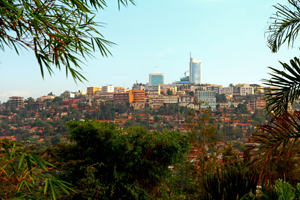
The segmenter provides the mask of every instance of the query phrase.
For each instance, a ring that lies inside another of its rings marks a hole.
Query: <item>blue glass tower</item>
[[[149,76],[149,86],[159,86],[159,84],[164,84],[164,74],[162,73],[158,73],[158,72],[156,67],[156,72],[154,73],[150,73]]]

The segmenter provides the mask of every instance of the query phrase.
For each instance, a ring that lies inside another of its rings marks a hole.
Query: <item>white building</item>
[[[252,87],[240,87],[240,94],[241,96],[245,96],[250,94],[254,94],[254,88]]]
[[[103,86],[102,89],[101,93],[113,93],[114,91],[114,87],[111,85],[106,85],[108,86]]]
[[[190,64],[189,73],[190,71],[189,81],[196,84],[201,84],[202,82],[202,64],[201,60],[197,60],[193,58],[190,58]]]
[[[233,95],[233,87],[225,87],[221,88],[220,92],[219,93],[219,94],[232,95]]]

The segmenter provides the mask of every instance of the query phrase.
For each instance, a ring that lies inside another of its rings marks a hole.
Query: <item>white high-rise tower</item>
[[[190,58],[190,64],[189,73],[190,71],[189,81],[194,83],[197,84],[201,84],[202,82],[202,64],[201,60],[197,60],[191,57]]]

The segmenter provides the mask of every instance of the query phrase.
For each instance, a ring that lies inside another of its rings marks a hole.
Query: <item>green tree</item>
[[[219,103],[227,103],[228,101],[226,98],[225,94],[220,94],[216,93],[216,102]]]
[[[206,110],[195,111],[191,111],[188,118],[186,118],[186,122],[188,130],[187,134],[189,137],[192,147],[189,153],[189,157],[186,158],[186,162],[184,164],[176,166],[175,171],[176,174],[173,181],[172,187],[177,188],[177,193],[176,191],[175,196],[183,195],[180,199],[199,199],[205,194],[204,187],[204,180],[207,174],[215,172],[216,170],[218,159],[218,153],[215,148],[217,143],[216,126],[212,124],[206,124],[210,119],[210,114],[209,110],[205,109]]]
[[[51,76],[53,72],[52,65],[61,70],[61,66],[66,66],[66,77],[70,74],[75,81],[82,81],[87,79],[76,69],[82,70],[79,56],[84,58],[89,57],[93,57],[92,53],[98,50],[102,56],[107,56],[111,54],[106,46],[112,46],[114,43],[104,39],[103,35],[96,29],[101,25],[93,20],[97,10],[103,10],[106,6],[106,0],[80,0],[74,1],[62,0],[58,3],[42,0],[1,0],[0,5],[0,13],[1,19],[0,24],[1,28],[0,37],[0,47],[3,52],[6,46],[10,47],[18,53],[20,49],[29,49],[34,52],[41,70],[42,77],[44,77],[44,66]],[[129,2],[134,4],[133,0],[118,0],[120,9],[120,4],[127,6]]]
[[[155,122],[157,123],[157,121],[158,123],[161,119],[162,118],[156,115],[153,116],[155,117],[153,117]]]
[[[70,194],[70,191],[75,192],[68,183],[55,178],[50,174],[50,168],[54,166],[47,162],[32,152],[32,149],[24,148],[24,145],[23,145],[5,140],[1,140],[0,143],[1,147],[0,156],[0,166],[1,164],[0,173],[1,188],[0,197],[2,199],[49,199],[49,197],[55,199],[60,196],[62,192],[66,194]]]
[[[167,91],[168,96],[169,95],[173,95],[173,93],[169,88]]]
[[[172,171],[167,167],[182,161],[186,152],[189,150],[188,138],[180,133],[167,131],[162,133],[154,132],[149,133],[143,128],[135,127],[123,131],[113,124],[103,123],[94,120],[83,122],[75,122],[73,121],[66,123],[70,130],[69,137],[71,144],[60,144],[46,151],[50,153],[54,151],[56,156],[48,159],[56,162],[58,171],[60,171],[60,177],[75,185],[77,193],[72,195],[72,199],[144,199],[161,197],[167,189],[165,181],[172,176]]]

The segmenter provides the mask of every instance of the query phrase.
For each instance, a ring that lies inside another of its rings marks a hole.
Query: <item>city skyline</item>
[[[272,54],[266,43],[265,31],[268,26],[267,22],[274,10],[271,6],[276,3],[287,3],[280,0],[275,2],[270,0],[261,1],[255,0],[250,2],[234,0],[227,0],[211,1],[207,0],[173,1],[167,0],[162,2],[147,2],[137,1],[137,6],[129,6],[118,11],[114,2],[109,2],[107,10],[99,12],[96,18],[97,21],[106,23],[105,28],[98,29],[107,39],[118,44],[110,49],[113,56],[104,59],[98,54],[94,54],[96,59],[87,59],[82,66],[84,75],[89,82],[75,84],[70,77],[66,79],[64,69],[60,71],[55,69],[52,78],[46,73],[43,81],[34,54],[23,50],[19,56],[12,50],[8,49],[0,54],[0,101],[7,101],[9,96],[39,97],[50,92],[59,95],[65,90],[75,91],[80,89],[84,90],[90,86],[98,86],[109,85],[131,87],[136,81],[144,83],[148,82],[149,75],[157,65],[165,75],[165,83],[171,83],[180,79],[189,66],[189,53],[193,52],[193,57],[202,60],[203,70],[202,83],[213,83],[227,86],[231,83],[254,83],[261,84],[260,79],[269,78],[267,66],[271,66],[278,69],[283,69],[277,60],[288,63],[290,59],[298,55],[298,48],[287,49],[285,44],[277,54]]]

